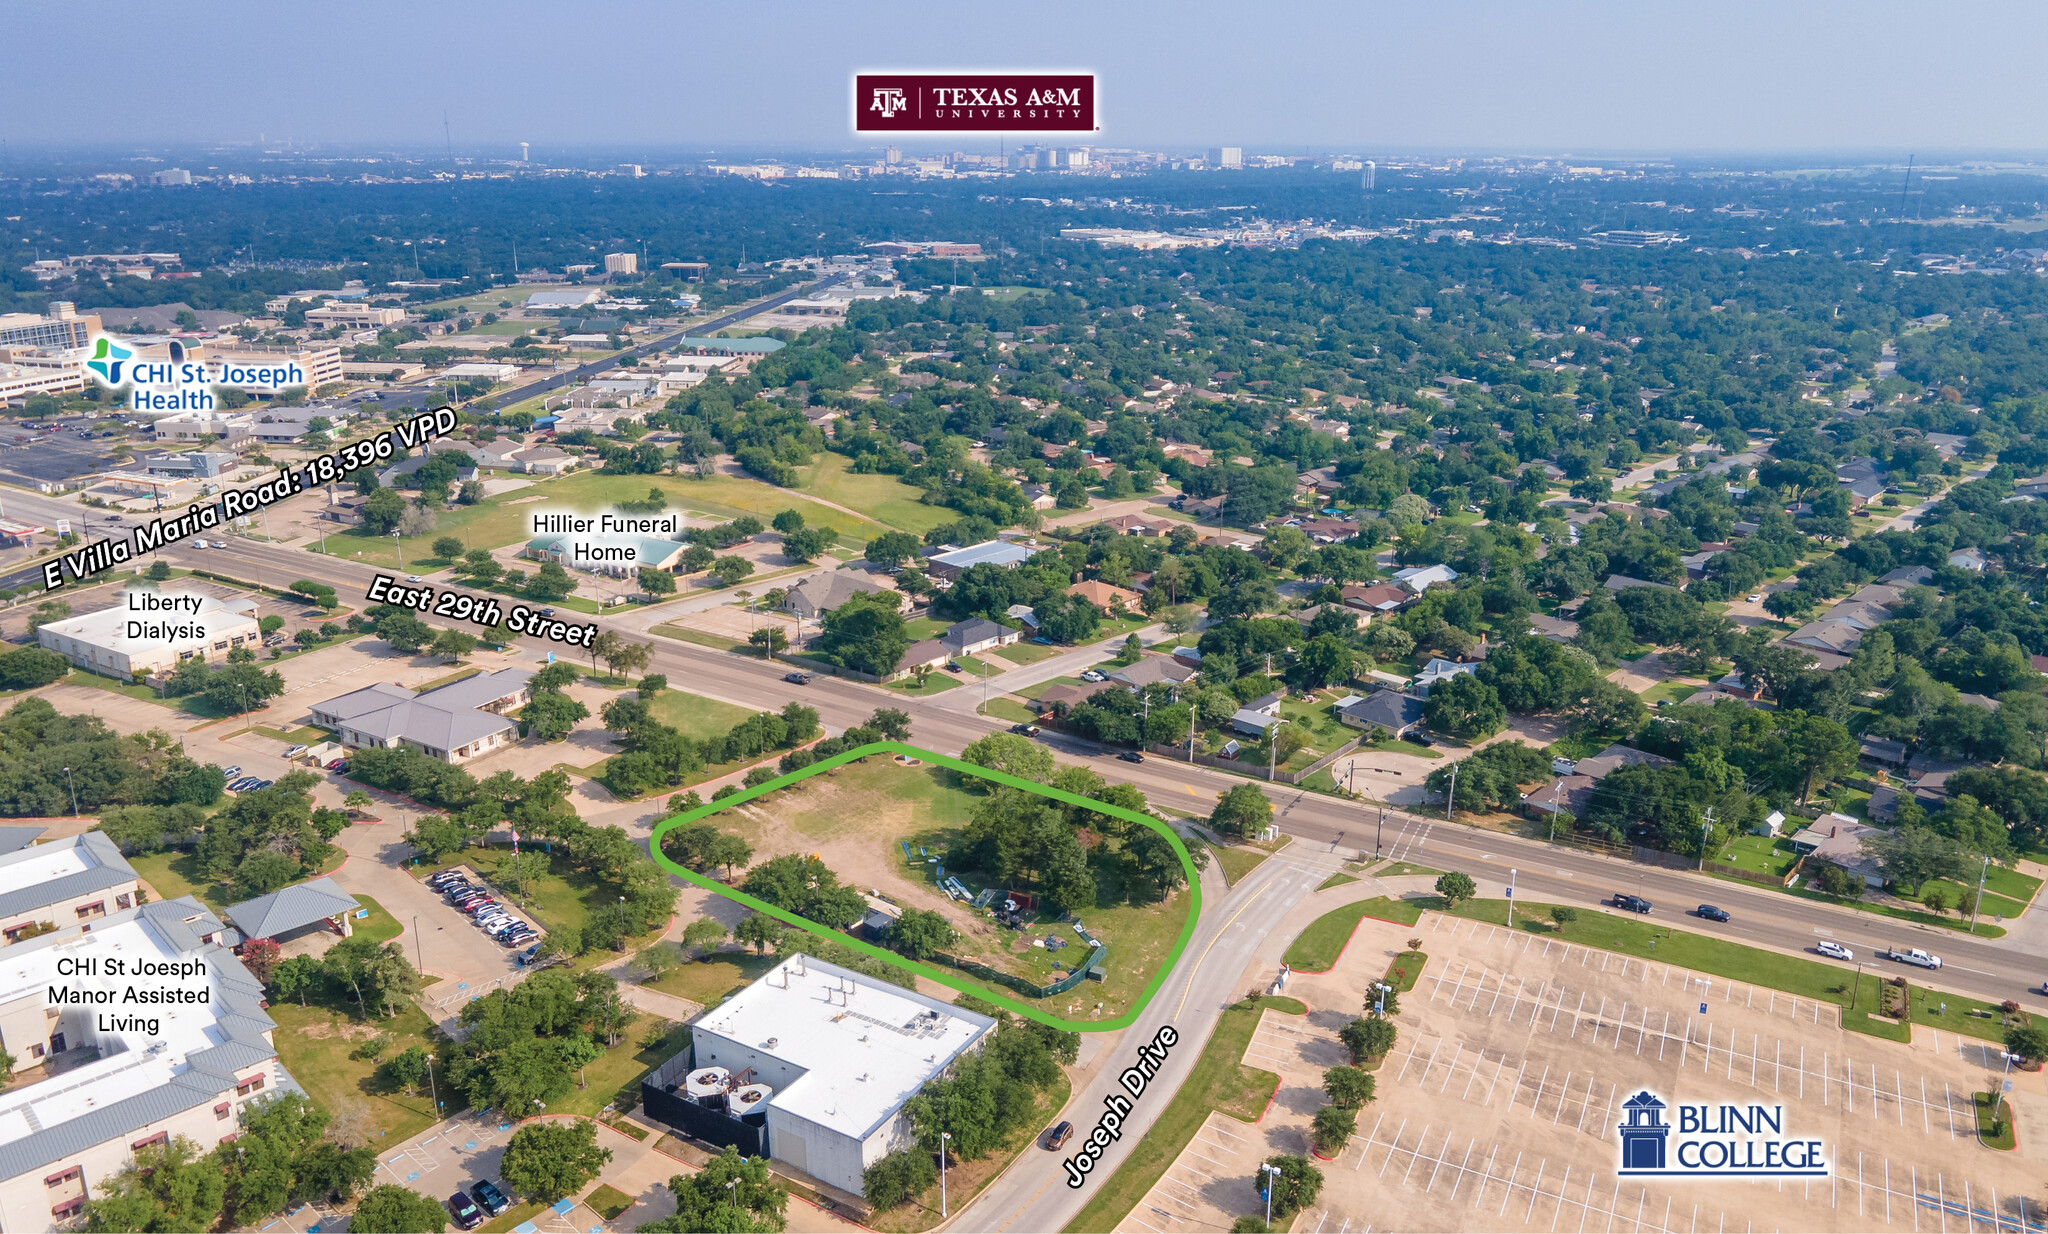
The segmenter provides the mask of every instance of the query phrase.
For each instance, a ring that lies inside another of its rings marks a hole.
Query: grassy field
[[[731,651],[750,648],[745,642],[671,623],[665,623],[652,627],[651,632],[658,635],[723,651]]]
[[[1071,1095],[1071,1084],[1064,1071],[1052,1086],[1034,1098],[1038,1117],[1025,1120],[1008,1141],[981,1159],[958,1161],[950,1166],[944,1189],[953,1211],[957,1211],[995,1180],[1020,1154],[1033,1151],[1042,1130],[1054,1114],[1065,1107]],[[921,1195],[869,1218],[868,1228],[890,1234],[918,1234],[942,1224],[940,1186],[936,1184]]]
[[[1654,708],[1664,701],[1674,705],[1697,692],[1702,687],[1671,681],[1663,681],[1640,693],[1640,697],[1646,707]]]
[[[721,736],[754,713],[746,708],[669,688],[655,697],[650,709],[655,719],[678,730],[694,740],[700,741],[710,737]]]
[[[1798,854],[1788,839],[1751,835],[1746,835],[1736,839],[1715,855],[1714,860],[1743,870],[1778,879],[1784,878],[1798,860]]]
[[[363,1109],[388,1143],[403,1141],[437,1121],[427,1089],[411,1095],[384,1082],[376,1073],[377,1061],[350,1057],[356,1048],[381,1033],[390,1040],[383,1054],[386,1058],[415,1045],[430,1052],[438,1048],[439,1039],[425,1013],[411,1003],[390,1019],[362,1021],[347,998],[330,996],[303,1006],[283,999],[270,1005],[267,1012],[278,1023],[274,1036],[280,1060],[314,1099],[331,1113],[352,1108]],[[443,1114],[451,1114],[467,1106],[460,1093],[439,1076]]]
[[[799,491],[859,512],[887,526],[920,534],[958,517],[957,512],[921,502],[922,490],[887,474],[858,475],[849,469],[852,460],[843,455],[828,452],[815,455],[813,464],[805,469]]]
[[[592,1037],[603,1053],[579,1074],[578,1086],[549,1107],[551,1113],[578,1114],[595,1118],[608,1103],[626,1111],[639,1102],[639,1081],[643,1076],[686,1047],[690,1038],[688,1028],[657,1017],[640,1015],[624,1027],[613,1046],[606,1047],[602,1033]]]
[[[432,539],[454,534],[472,548],[496,548],[531,538],[530,516],[541,508],[596,513],[620,501],[645,499],[649,488],[659,488],[668,496],[670,509],[693,511],[724,520],[751,513],[765,522],[782,509],[797,509],[810,526],[822,526],[862,543],[889,529],[876,521],[819,504],[794,491],[781,489],[750,478],[723,475],[700,479],[663,475],[617,476],[581,471],[439,514],[435,531],[422,536],[400,538],[405,558],[414,562],[429,559]],[[346,558],[359,554],[374,562],[390,550],[390,537],[373,537],[359,527],[328,535],[329,555]]]
[[[2006,1017],[1998,1005],[1960,995],[1928,989],[1917,984],[1910,987],[1909,1009],[1912,1022],[1984,1040],[2003,1043]]]
[[[778,957],[742,951],[726,951],[701,961],[683,964],[667,972],[658,981],[647,983],[650,988],[707,1006],[713,1006],[747,986],[774,967]]]
[[[1327,972],[1335,965],[1360,921],[1368,915],[1381,916],[1373,908],[1386,902],[1379,899],[1368,899],[1339,907],[1311,922],[1288,947],[1282,959],[1291,969],[1308,972]]]
[[[1228,883],[1234,885],[1270,856],[1271,852],[1249,845],[1233,845],[1214,848],[1212,852]]]
[[[1327,890],[1335,887],[1354,882],[1359,881],[1356,876],[1340,872],[1333,874],[1317,887],[1317,891]]]
[[[616,910],[616,894],[609,885],[574,867],[566,854],[539,853],[547,862],[539,873],[528,873],[519,888],[497,876],[512,855],[509,845],[466,848],[437,864],[412,867],[421,878],[452,865],[468,865],[491,882],[493,887],[549,932],[571,927],[580,932],[593,913]],[[628,946],[642,945],[652,939],[636,937],[628,939]],[[531,844],[522,856],[529,859],[536,855]],[[596,962],[597,952],[585,957]]]
[[[607,1184],[594,1189],[586,1198],[585,1202],[606,1221],[612,1220],[635,1203],[635,1199]]]
[[[931,696],[965,684],[960,677],[936,669],[921,680],[914,675],[886,683],[884,689],[916,696]]]
[[[957,784],[955,773],[932,766],[908,767],[884,758],[837,768],[740,810],[711,815],[708,820],[749,840],[759,861],[789,850],[789,832],[822,853],[827,862],[886,862],[911,883],[929,885],[934,867],[924,861],[904,865],[902,843],[944,857],[958,848],[979,795]],[[1045,1009],[1064,1018],[1116,1018],[1135,1001],[1171,951],[1187,916],[1185,888],[1161,903],[1133,903],[1124,893],[1113,864],[1097,864],[1098,902],[1079,914],[1091,933],[1108,943],[1107,979],[1046,1000]],[[1041,983],[1053,967],[1052,957],[1032,947],[1016,948],[1017,935],[1002,931],[963,938],[958,953]],[[944,864],[973,890],[981,885],[973,870],[958,869],[946,858]],[[1009,998],[1023,997],[1006,987],[990,983],[988,988]],[[1042,937],[1054,928],[1048,923],[1025,933]],[[1071,947],[1058,955],[1071,960],[1086,955]]]
[[[1384,869],[1375,872],[1376,877],[1387,878],[1401,876],[1441,876],[1445,871],[1407,862],[1397,862]]]
[[[1066,1228],[1069,1234],[1114,1230],[1146,1195],[1199,1130],[1213,1109],[1245,1123],[1257,1123],[1281,1080],[1276,1074],[1243,1066],[1241,1060],[1265,1008],[1296,1015],[1305,1014],[1305,1005],[1289,997],[1265,997],[1226,1009],[1187,1078],[1145,1137],[1135,1146],[1115,1174],[1097,1185],[1092,1199]]]
[[[982,709],[984,714],[1017,723],[1038,724],[1039,717],[1028,708],[1006,697],[997,696],[991,698]]]
[[[995,649],[993,654],[1016,664],[1028,664],[1035,663],[1059,654],[1058,648],[1050,646],[1025,642],[1020,642]]]
[[[1990,1092],[1976,1092],[1971,1095],[1975,1109],[1978,1135],[1984,1145],[1995,1150],[2008,1151],[2015,1147],[2015,1130],[2010,1105],[2001,1097]]]

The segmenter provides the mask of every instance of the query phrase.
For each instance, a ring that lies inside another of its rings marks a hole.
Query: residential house
[[[1149,536],[1167,535],[1177,525],[1176,521],[1131,514],[1108,519],[1104,525],[1119,534]]]
[[[1095,580],[1087,580],[1072,585],[1065,589],[1067,595],[1077,596],[1106,611],[1124,610],[1138,612],[1141,598],[1136,592]]]
[[[1393,577],[1399,584],[1418,596],[1436,583],[1452,583],[1459,577],[1459,573],[1446,564],[1411,567],[1396,572]]]
[[[1901,587],[1910,587],[1930,584],[1934,573],[1931,567],[1923,566],[1912,566],[1895,569],[1878,580],[1879,584]]]
[[[1432,658],[1414,679],[1411,688],[1422,697],[1427,698],[1432,686],[1452,676],[1475,674],[1479,666],[1477,662],[1468,663],[1451,661],[1440,658]]]
[[[1376,613],[1392,613],[1414,602],[1415,595],[1402,587],[1391,584],[1382,583],[1368,586],[1351,585],[1343,587],[1340,592],[1344,606]]]
[[[1103,684],[1061,684],[1048,685],[1037,699],[1031,701],[1029,706],[1042,713],[1063,706],[1069,709],[1086,701],[1100,691],[1111,688]]]
[[[1579,622],[1532,612],[1526,620],[1528,633],[1540,636],[1557,643],[1570,643],[1579,631]]]
[[[1614,743],[1593,757],[1577,760],[1576,773],[1597,780],[1624,766],[1665,766],[1674,765],[1671,759],[1623,745]]]
[[[810,576],[787,590],[781,608],[805,620],[818,620],[856,594],[893,594],[901,605],[901,594],[848,570],[828,570]]]
[[[1182,683],[1193,677],[1196,670],[1174,658],[1157,655],[1147,655],[1132,664],[1108,673],[1108,679],[1133,690],[1161,682]]]
[[[1013,644],[1022,636],[1019,630],[1003,626],[984,618],[971,618],[954,624],[941,635],[940,641],[956,655],[970,655],[985,649]]]
[[[1285,615],[1292,617],[1301,626],[1306,629],[1311,625],[1325,612],[1332,612],[1342,614],[1346,629],[1356,630],[1361,614],[1354,610],[1337,605],[1319,604],[1305,607]]]
[[[949,661],[955,653],[943,641],[928,639],[912,643],[906,650],[893,675],[898,678],[908,676],[921,668],[939,668]]]
[[[1903,768],[1908,762],[1908,751],[1903,743],[1893,740],[1864,736],[1859,739],[1859,758],[1889,769]]]
[[[931,555],[926,561],[927,572],[934,578],[949,580],[956,578],[974,565],[991,564],[1006,568],[1013,568],[1035,555],[1040,549],[1038,545],[998,539],[963,548],[952,547]]]
[[[1389,689],[1380,689],[1360,698],[1344,700],[1338,704],[1336,714],[1341,723],[1370,732],[1383,728],[1396,739],[1405,738],[1423,724],[1425,700],[1417,696]]]
[[[1617,593],[1636,587],[1653,587],[1669,590],[1680,590],[1667,584],[1653,582],[1620,574],[1612,574],[1602,584],[1607,590]]]
[[[1862,877],[1868,889],[1881,889],[1887,881],[1878,862],[1864,851],[1864,840],[1881,833],[1879,829],[1840,813],[1828,813],[1791,837],[1792,844],[1799,851]]]
[[[1974,572],[1984,572],[1990,565],[1989,559],[1978,549],[1973,547],[1959,550],[1950,554],[1947,559],[1949,566]]]
[[[1550,786],[1523,794],[1521,799],[1525,812],[1533,818],[1567,813],[1575,818],[1583,815],[1597,781],[1594,777],[1581,774],[1573,774],[1556,778]]]

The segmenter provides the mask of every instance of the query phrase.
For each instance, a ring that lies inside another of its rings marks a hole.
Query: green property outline
[[[886,740],[863,745],[657,823],[649,840],[650,854],[663,868],[699,886],[831,942],[844,945],[921,976],[1058,1029],[1080,1032],[1111,1032],[1128,1027],[1149,1004],[1180,959],[1198,924],[1202,906],[1198,872],[1181,838],[1161,819],[898,742]],[[670,860],[663,853],[659,842],[664,833],[861,758],[884,753],[921,759],[959,772],[1151,827],[1167,839],[1182,863],[1191,897],[1187,919],[1168,956],[1126,1013],[1112,1020],[1080,1022],[1057,1017],[943,969],[901,955],[784,910]]]

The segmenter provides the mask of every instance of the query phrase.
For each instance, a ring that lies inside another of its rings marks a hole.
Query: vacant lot
[[[906,765],[878,757],[816,775],[791,788],[710,816],[709,821],[748,840],[758,861],[789,853],[818,854],[845,885],[886,895],[905,907],[940,911],[962,935],[955,953],[1043,984],[1060,959],[1081,959],[1088,953],[1071,931],[1048,922],[1020,932],[999,926],[984,913],[948,898],[935,883],[946,854],[958,847],[978,794],[958,785],[947,769]],[[1161,903],[1131,904],[1112,871],[1098,870],[1099,905],[1079,915],[1088,930],[1109,944],[1107,981],[1085,984],[1048,1001],[1047,1010],[1065,1018],[1112,1019],[1128,1009],[1167,957],[1186,919],[1188,892],[1184,889]],[[1050,955],[1028,940],[1059,935],[1074,945]],[[989,986],[1007,996],[1020,997],[1006,987]],[[965,879],[973,891],[981,884]]]

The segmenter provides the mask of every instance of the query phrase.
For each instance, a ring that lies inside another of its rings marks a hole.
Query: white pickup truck
[[[1922,968],[1933,969],[1940,969],[1943,963],[1941,958],[1921,949],[1907,949],[1902,951],[1898,950],[1888,950],[1879,953],[1881,957]]]

